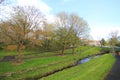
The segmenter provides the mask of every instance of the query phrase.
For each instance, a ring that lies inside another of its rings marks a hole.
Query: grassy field
[[[75,67],[70,68],[65,70],[52,75],[41,79],[39,80],[104,80],[104,78],[108,72],[111,68],[114,63],[115,59],[111,54],[107,54],[96,58],[94,58],[88,62],[85,63],[77,66]]]
[[[48,56],[51,56],[60,54],[61,53],[60,49],[59,51],[49,52],[41,52],[38,50],[22,50],[22,54],[24,54],[23,58],[28,58],[35,57],[38,56],[36,57],[46,56],[44,57]],[[1,50],[0,53],[0,59],[1,59],[5,56],[17,56],[17,51],[16,50],[12,51],[6,50]],[[79,53],[84,51],[92,47],[90,46],[81,46],[77,48],[76,47],[76,52],[78,50]],[[65,54],[71,54],[71,49],[67,49],[66,51],[65,49]]]
[[[1,59],[5,56],[16,56],[17,55],[17,51],[15,50],[12,51],[8,50],[1,50],[0,53],[0,59]],[[23,50],[22,53],[25,54],[30,54],[37,53],[35,51],[31,50]]]
[[[50,55],[53,54],[59,54],[59,52],[53,52],[55,53],[49,52],[48,52],[41,54],[37,54],[37,56],[43,56],[45,57],[31,58],[26,60],[24,60],[23,64],[19,65],[14,65],[13,62],[0,62],[0,76],[6,76],[1,78],[5,78],[7,80],[21,79],[32,78],[34,79],[35,77],[39,77],[43,75],[51,72],[57,70],[61,69],[72,64],[75,64],[78,60],[86,57],[92,55],[99,53],[101,50],[101,48],[97,47],[93,47],[87,46],[85,47],[80,47],[76,48],[76,53],[74,55],[69,53],[71,52],[70,50],[66,50],[65,53],[70,55],[66,55],[62,56],[61,55],[53,56],[48,57]],[[32,56],[27,56],[27,55],[24,57],[30,57]],[[31,55],[34,56],[36,56],[36,54]],[[82,49],[82,53],[81,51]],[[47,57],[46,57],[44,56],[47,56]]]

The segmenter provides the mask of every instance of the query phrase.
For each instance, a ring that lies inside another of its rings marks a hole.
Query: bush
[[[7,45],[6,48],[8,50],[16,50],[17,49],[17,45]],[[25,46],[23,46],[22,49],[25,49]]]
[[[1,42],[0,43],[0,50],[3,50],[5,46],[5,43]]]

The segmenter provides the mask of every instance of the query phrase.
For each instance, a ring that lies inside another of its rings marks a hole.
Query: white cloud
[[[16,4],[17,2],[17,5],[23,6],[27,5],[34,6],[40,9],[42,13],[43,12],[45,14],[49,14],[52,9],[51,7],[46,4],[46,3],[41,0],[17,0]]]
[[[72,0],[63,0],[63,2],[67,2]]]
[[[119,31],[119,35],[120,33],[120,25],[93,25],[95,26],[90,26],[91,30],[91,34],[93,38],[93,39],[97,40],[101,40],[99,39],[103,38],[107,39],[109,35],[110,32],[115,31]]]
[[[55,22],[55,16],[51,14],[47,15],[46,14],[47,21],[48,23],[52,23]]]
[[[45,15],[46,15],[47,21],[50,23],[54,22],[55,18],[54,19],[54,15],[51,14],[51,10],[53,9],[42,0],[16,0],[16,4],[15,5],[25,6],[29,5],[30,6],[34,6],[39,9],[40,9],[41,12]]]

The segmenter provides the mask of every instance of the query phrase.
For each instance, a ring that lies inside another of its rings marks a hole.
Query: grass
[[[37,50],[22,50],[22,54],[24,54],[23,58],[28,58],[37,57],[35,56],[40,57],[45,57],[43,56],[47,57],[45,56],[51,56],[60,54],[61,51],[47,52],[42,52],[42,53]],[[17,56],[17,51],[16,50],[12,51],[6,50],[0,50],[0,59],[1,59],[5,56]],[[86,50],[90,48],[90,46],[78,46],[80,47],[76,48],[76,52],[78,50],[80,52],[84,52],[82,51]],[[66,51],[65,49],[65,54],[71,54],[71,49],[67,49]]]
[[[8,50],[0,50],[0,59],[1,59],[5,56],[16,56],[17,55],[17,51],[15,50],[12,51]],[[23,54],[32,54],[36,51],[30,50],[23,50],[23,52],[22,50]]]
[[[77,52],[77,53],[73,55],[73,54],[61,56],[54,56],[46,57],[38,58],[34,58],[26,60],[24,60],[24,63],[20,65],[15,65],[11,63],[13,62],[1,62],[0,65],[1,69],[0,67],[0,75],[7,75],[6,79],[9,80],[13,80],[19,78],[23,79],[28,78],[32,78],[44,75],[45,74],[51,72],[55,70],[60,69],[69,65],[73,64],[80,59],[81,59],[90,55],[93,55],[100,52],[100,48],[94,47],[90,49],[88,49],[85,51],[81,53]],[[9,74],[13,74],[9,76],[8,76]],[[48,56],[47,54],[49,53],[45,54]],[[86,49],[85,47],[84,49]],[[79,52],[79,49],[78,50]]]
[[[104,80],[104,78],[108,72],[111,68],[114,62],[115,62],[115,58],[110,54],[105,54],[107,55],[104,55],[100,57],[94,58],[88,62],[85,63],[77,66],[75,67],[70,68],[65,70],[52,75],[47,77],[45,77],[39,80]]]

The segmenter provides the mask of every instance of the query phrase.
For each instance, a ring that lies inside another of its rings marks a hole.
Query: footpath
[[[116,55],[116,61],[111,70],[105,79],[106,80],[120,80],[120,56]]]

